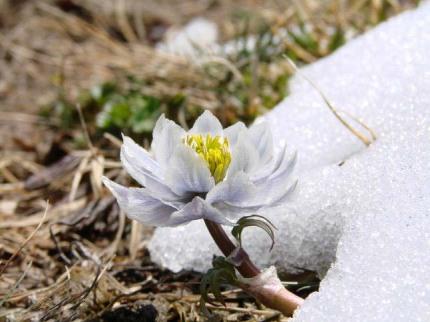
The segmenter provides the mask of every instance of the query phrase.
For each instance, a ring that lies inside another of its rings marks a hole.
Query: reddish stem
[[[291,316],[296,308],[303,303],[303,299],[297,296],[284,288],[272,291],[270,288],[259,291],[252,291],[245,285],[243,285],[243,289],[259,300],[262,303],[268,307],[280,311],[287,316]],[[209,220],[204,220],[208,230],[217,245],[224,255],[227,257],[236,249],[236,245],[231,240],[226,233],[224,229],[220,225]],[[250,278],[254,277],[260,274],[261,272],[250,259],[249,256],[244,249],[240,248],[239,258],[241,259],[241,264],[235,268],[237,269],[243,277]]]
[[[230,239],[223,228],[220,225],[209,220],[204,220],[210,234],[220,250],[221,250],[225,257],[227,257],[237,248]],[[242,252],[239,255],[241,259],[241,264],[237,268],[243,277],[250,278],[255,276],[261,273],[261,272],[253,263],[250,259],[247,253],[242,248],[238,251]]]

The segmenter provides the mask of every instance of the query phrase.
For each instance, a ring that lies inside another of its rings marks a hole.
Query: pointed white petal
[[[223,202],[218,202],[217,204],[211,205],[223,214],[223,215],[233,221],[237,221],[237,219],[241,218],[241,217],[249,215],[258,213],[258,211],[263,207],[241,207],[233,206]]]
[[[123,135],[123,144],[121,148],[125,151],[130,158],[132,158],[138,168],[139,167],[145,169],[156,176],[162,178],[162,170],[159,163],[153,159],[149,152],[144,149],[144,148],[140,146],[133,140],[130,137]]]
[[[252,210],[277,206],[287,202],[292,198],[297,187],[298,181],[297,180],[290,183],[290,182],[279,184],[277,185],[278,190],[274,193],[268,194],[263,191],[264,190],[259,190],[255,197],[253,201],[244,206],[240,205],[242,206],[230,205],[234,207],[239,207],[245,209]]]
[[[152,135],[153,135],[153,138],[158,138],[163,130],[165,126],[166,122],[168,122],[168,120],[166,118],[164,113],[162,114],[161,114],[156,123],[154,127]]]
[[[163,182],[160,182],[158,179],[151,176],[146,176],[146,188],[151,194],[152,195],[158,199],[162,200],[164,202],[180,202],[190,196],[187,195],[179,195],[173,192],[172,189]]]
[[[238,122],[233,125],[224,129],[224,138],[225,136],[228,140],[230,147],[232,148],[236,145],[238,138],[239,134],[243,131],[247,131],[247,129],[244,123],[242,122]]]
[[[268,123],[264,122],[262,123],[254,124],[248,129],[248,134],[250,138],[257,150],[259,155],[260,161],[260,165],[264,165],[268,163],[273,157],[273,139],[271,131]]]
[[[144,224],[156,226],[164,226],[168,221],[172,213],[176,211],[174,207],[164,204],[159,200],[153,197],[143,188],[126,188],[116,183],[103,176],[103,182],[110,190],[117,200],[120,207],[127,215],[131,219],[136,220]]]
[[[203,219],[207,219],[220,224],[229,225],[234,224],[227,217],[218,210],[207,203],[206,201],[199,197],[195,197],[191,202],[186,205],[181,209],[173,213],[169,219],[168,226],[175,226],[183,224],[189,222],[193,220]]]
[[[258,213],[262,210],[278,206],[285,203],[293,197],[297,183],[297,180],[293,184],[284,189],[282,194],[278,196],[274,199],[270,201],[266,200],[261,194],[255,194],[251,200],[251,202],[240,204],[231,203],[222,201],[214,203],[212,206],[216,208],[228,218],[238,218],[246,215]],[[260,215],[264,215],[264,213],[260,213]]]
[[[120,156],[123,166],[130,175],[139,183],[143,186],[154,196],[158,199],[165,201],[177,201],[183,198],[185,196],[180,196],[174,193],[165,183],[163,178],[159,178],[149,171],[143,167],[141,167],[141,163],[137,162],[136,158],[129,154],[127,149],[125,149],[123,144],[121,151]]]
[[[274,206],[286,201],[291,194],[295,187],[296,183],[291,184],[291,175],[296,159],[294,156],[290,159],[286,159],[280,167],[271,175],[266,180],[262,180],[257,184],[253,183],[245,173],[239,172],[215,186],[206,196],[206,201],[218,208],[231,212],[240,212],[255,211],[262,207]]]
[[[231,176],[240,171],[247,173],[252,173],[258,168],[259,162],[259,157],[258,153],[253,145],[251,141],[247,136],[246,132],[241,132],[239,135],[238,142],[234,147],[231,152],[231,163],[228,169],[227,175]]]
[[[245,173],[240,172],[215,186],[206,196],[206,201],[219,210],[226,216],[235,218],[245,214],[249,214],[258,210],[265,205],[258,198],[258,190]]]
[[[129,175],[141,185],[144,186],[146,185],[146,176],[150,172],[140,167],[136,164],[135,158],[129,156],[123,146],[122,145],[120,152],[120,158],[122,165]]]
[[[286,194],[292,192],[291,187],[295,187],[295,183],[291,184],[292,180],[292,174],[297,158],[295,153],[291,159],[286,158],[279,168],[266,180],[264,182],[260,182],[256,184],[257,190],[256,199],[261,201],[268,205],[275,203],[284,198]]]
[[[296,180],[286,189],[285,190],[283,194],[278,197],[280,198],[274,200],[271,204],[270,206],[277,206],[287,202],[288,201],[292,199],[295,194],[295,193],[297,190],[298,181]]]
[[[172,191],[179,195],[183,195],[192,192],[207,192],[216,184],[205,161],[200,157],[189,147],[182,144],[176,147],[175,151],[171,157],[169,167],[166,171],[165,179]]]
[[[269,180],[273,180],[279,177],[281,177],[281,181],[285,179],[287,177],[292,173],[297,162],[297,152],[294,152],[291,158],[289,158],[285,157],[282,161],[281,165],[277,168],[269,178]]]
[[[198,117],[194,124],[194,125],[189,132],[189,133],[194,134],[209,134],[213,136],[220,135],[222,135],[223,129],[221,124],[217,118],[209,111],[205,109],[205,112]]]
[[[272,161],[265,165],[260,169],[259,169],[254,173],[251,176],[251,180],[255,183],[257,184],[266,181],[272,174],[278,170],[285,161],[286,160],[288,160],[289,153],[287,151],[287,147],[285,143],[281,148],[281,151],[278,153],[276,155],[272,160]]]
[[[251,199],[256,192],[256,188],[250,180],[248,175],[241,171],[235,174],[231,177],[226,180],[219,183],[208,193],[206,197],[206,201],[211,204],[218,202],[225,202],[229,203],[238,204],[245,202]]]
[[[181,127],[172,121],[166,119],[163,114],[158,120],[154,129],[153,134],[153,139],[151,147],[156,159],[164,170],[169,166],[170,159],[175,149],[178,145],[182,144],[182,139],[186,133]]]
[[[144,186],[146,185],[146,177],[149,176],[153,177],[158,181],[162,182],[162,171],[158,163],[151,157],[147,151],[135,143],[131,138],[124,136],[124,143],[121,147],[120,156],[123,166],[130,175],[139,183]]]

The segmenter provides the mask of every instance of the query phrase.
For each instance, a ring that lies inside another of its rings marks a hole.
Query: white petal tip
[[[208,110],[205,110],[196,120],[193,126],[190,131],[190,133],[206,134],[217,135],[222,135],[223,129],[221,124],[219,120],[213,114],[213,113]]]
[[[115,195],[115,190],[119,185],[113,181],[108,178],[104,176],[103,175],[102,180],[103,184]]]
[[[101,179],[103,183],[106,187],[109,187],[111,180],[108,178],[104,176],[103,175]]]

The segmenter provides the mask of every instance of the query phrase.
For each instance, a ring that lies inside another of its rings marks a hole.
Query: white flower
[[[121,162],[127,171],[143,188],[128,188],[115,183],[106,178],[102,180],[115,196],[121,208],[130,218],[146,224],[157,226],[175,226],[199,219],[208,219],[219,224],[232,224],[231,220],[255,212],[264,207],[274,206],[286,201],[296,184],[290,180],[291,174],[296,160],[295,155],[289,160],[285,146],[275,156],[271,131],[265,122],[247,128],[241,121],[223,130],[222,125],[209,111],[205,111],[196,121],[192,129],[187,132],[175,123],[166,119],[163,114],[157,122],[153,132],[152,155],[128,137],[123,138],[124,142],[121,148]]]

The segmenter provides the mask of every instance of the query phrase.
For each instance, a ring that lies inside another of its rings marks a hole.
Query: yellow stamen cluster
[[[204,136],[199,134],[195,134],[191,135],[187,135],[184,139],[184,143],[190,147],[201,157],[205,160],[212,175],[217,183],[223,180],[231,161],[231,155],[229,147],[229,143],[227,139],[220,136],[212,136],[208,134]]]

